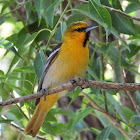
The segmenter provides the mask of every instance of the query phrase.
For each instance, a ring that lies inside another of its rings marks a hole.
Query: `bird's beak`
[[[85,30],[86,33],[92,30],[93,29],[97,28],[99,26],[95,25],[88,25]]]

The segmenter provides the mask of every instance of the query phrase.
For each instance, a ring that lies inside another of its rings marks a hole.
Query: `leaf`
[[[0,72],[0,78],[3,77],[5,77],[5,75],[3,71],[1,69]]]
[[[75,125],[77,125],[78,122],[80,122],[80,120],[84,119],[84,118],[92,112],[93,112],[93,108],[91,107],[87,107],[89,108],[86,108],[77,114],[74,119],[71,123],[69,127],[71,127]]]
[[[109,127],[107,126],[111,125],[111,122],[100,112],[96,110],[95,111],[97,117],[100,121],[104,127]]]
[[[114,68],[117,80],[119,81],[117,82],[122,82],[121,68],[121,57],[120,50],[119,52],[116,48],[112,47],[109,47],[108,54],[114,66]]]
[[[73,103],[75,99],[79,96],[80,92],[81,92],[79,88],[76,88],[75,92],[72,94],[72,99],[69,104],[69,106]]]
[[[40,22],[41,18],[41,6],[42,0],[34,0],[36,9],[37,11],[38,17]]]
[[[136,56],[136,52],[137,54],[140,49],[140,47],[137,45],[133,44],[129,44],[130,51],[126,50],[126,54],[129,59],[133,57],[135,54]]]
[[[55,40],[58,40],[60,43],[62,40],[62,38],[65,31],[67,27],[66,23],[65,22],[61,22],[60,25],[57,30],[55,34]]]
[[[0,84],[0,95],[2,99],[3,100],[7,100],[9,97],[9,95],[6,88],[4,87],[4,83],[2,81]]]
[[[0,123],[8,123],[8,124],[12,121],[14,120],[8,120],[10,119],[4,120],[5,119],[0,119]]]
[[[24,43],[17,49],[19,49],[18,52],[21,57],[23,56],[27,48],[31,45],[38,34],[39,33],[35,33],[33,34],[28,38],[24,41]],[[20,60],[21,58],[17,56],[14,56],[13,60],[12,60],[8,71],[6,75],[8,79],[9,74],[14,70],[14,69]]]
[[[55,116],[53,115],[52,111],[49,111],[45,119],[46,122],[57,122],[57,120]]]
[[[140,117],[138,115],[134,115],[133,117],[132,115],[131,122],[132,122],[136,124],[140,124]]]
[[[136,3],[132,2],[126,7],[125,12],[126,13],[130,13],[134,11],[136,11],[140,9],[140,3]]]
[[[17,67],[13,70],[17,72],[30,73],[35,73],[34,68],[33,66],[23,66],[21,67]]]
[[[111,132],[112,126],[107,126],[109,127],[104,128],[100,134],[98,135],[96,139],[99,140],[108,140],[108,138]]]
[[[115,107],[116,112],[119,114],[123,121],[125,121],[127,124],[129,121],[129,119],[125,113],[124,109],[123,108],[111,95],[107,94],[107,97],[109,100]]]
[[[12,43],[8,42],[5,44],[3,44],[4,48],[8,50],[13,52],[13,53],[19,57],[21,57],[18,52],[15,46],[12,45]]]
[[[40,80],[42,73],[43,70],[46,62],[45,56],[42,50],[40,48],[40,51],[36,57],[34,61],[34,68],[38,78]]]
[[[128,19],[130,18],[124,17],[124,16],[117,13],[111,13],[112,20],[112,24],[115,29],[120,33],[122,33],[132,35],[136,35],[136,32],[133,26],[132,21],[133,20]]]
[[[27,18],[28,23],[31,24],[35,22],[36,20],[35,14],[32,10],[32,3],[30,2],[26,4],[25,5]]]
[[[128,34],[132,35],[136,35],[136,32],[133,26],[133,20],[130,19],[118,13],[112,12],[110,12],[112,19],[112,24],[115,29],[120,33]],[[111,4],[110,2],[111,5],[109,6],[116,9],[121,9],[119,10],[123,11],[119,0],[113,0]]]
[[[70,15],[67,20],[66,22],[67,24],[68,25],[74,22],[79,21],[83,21],[85,18],[86,17],[82,15],[84,14],[78,13],[77,12],[75,13]]]
[[[48,23],[51,27],[52,28],[53,27],[53,23],[54,15],[56,10],[59,5],[63,0],[55,0],[47,9],[45,13],[45,19],[46,23]]]
[[[46,134],[56,135],[55,130],[54,132],[54,128],[51,123],[47,122],[43,123],[43,124],[41,128],[41,130],[43,130],[45,134],[48,133]]]
[[[87,70],[87,71],[96,81],[100,81],[100,80],[97,76],[94,70],[92,70],[88,65]]]
[[[112,24],[111,17],[108,11],[103,7],[99,1],[90,0],[89,3],[88,7],[89,5],[89,12],[91,16],[92,19],[99,23],[101,23],[101,25],[105,27],[106,31],[106,36],[108,37],[109,34],[111,30]]]
[[[0,25],[4,23],[6,19],[5,17],[0,17]]]
[[[81,13],[86,16],[87,16],[91,19],[96,21],[96,22],[104,27],[104,26],[103,22],[99,20],[99,19],[94,17],[93,15],[94,15],[94,12],[92,16],[91,14],[88,14],[90,13],[86,10],[88,5],[87,4],[83,4],[79,6],[78,5],[76,10],[75,8],[75,10]],[[111,27],[111,28],[110,32],[119,39],[126,48],[129,49],[126,43],[119,35],[117,31],[114,27]]]
[[[75,117],[75,113],[73,111],[65,109],[57,108],[53,109],[51,109],[51,112],[55,115],[59,114],[68,116],[72,118]]]

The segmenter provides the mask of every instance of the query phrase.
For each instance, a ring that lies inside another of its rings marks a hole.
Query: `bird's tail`
[[[26,133],[24,134],[31,135],[33,137],[35,137],[39,130],[42,125],[43,122],[46,116],[49,111],[57,101],[59,98],[58,94],[51,94],[53,95],[46,96],[46,98],[45,102],[43,97],[40,98],[40,101],[36,108],[34,113],[32,117],[29,122],[24,131]]]

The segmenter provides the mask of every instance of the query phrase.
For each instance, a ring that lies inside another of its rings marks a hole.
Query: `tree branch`
[[[105,112],[105,111],[96,104],[89,96],[82,91],[81,93],[82,93],[85,98],[87,98],[87,99],[91,104],[91,105],[102,113],[105,115],[103,116],[107,116],[105,117],[109,119],[107,120],[111,120],[110,121],[114,126],[115,127],[129,140],[130,140],[130,135],[128,135],[126,131],[122,128],[118,122],[116,122],[112,116],[106,113]]]
[[[20,131],[24,132],[24,129],[13,122],[10,122],[10,126],[11,125]],[[49,140],[45,137],[42,137],[38,135],[36,135],[37,138],[43,140]],[[2,115],[2,117],[1,115],[2,119],[7,120],[7,118],[6,117]]]
[[[120,10],[110,7],[103,5],[103,8],[104,6],[107,10],[115,12],[120,14],[131,19],[135,20],[140,21],[140,18],[132,16],[131,16],[128,14],[124,12],[123,12]],[[83,0],[79,0],[79,1],[84,3],[88,3],[88,1]]]
[[[5,16],[8,15],[8,14],[13,12],[17,10],[28,3],[32,1],[30,0],[29,0],[25,2],[24,3],[19,5],[19,6],[12,10],[2,15],[0,15],[0,18]]]
[[[140,130],[139,130],[132,136],[131,140],[134,140],[135,136],[139,134],[140,132]]]
[[[109,7],[104,5],[104,6],[107,10],[115,12],[120,14],[131,19],[135,20],[140,21],[140,18],[132,16],[129,15],[124,12],[123,12],[120,10]]]
[[[140,83],[115,83],[107,82],[93,81],[89,80],[87,85],[87,83],[85,83],[85,79],[81,79],[75,76],[73,79],[75,80],[75,83],[73,84],[70,82],[64,84],[58,87],[51,89],[44,93],[46,96],[49,95],[60,92],[64,90],[68,90],[73,88],[77,86],[80,86],[84,88],[91,88],[106,89],[123,90],[140,90]],[[33,99],[42,97],[42,95],[43,95],[41,91],[39,92],[38,93],[25,96],[17,98],[11,99],[1,102],[0,103],[0,107],[16,103],[20,102],[24,102],[28,100],[32,100]]]

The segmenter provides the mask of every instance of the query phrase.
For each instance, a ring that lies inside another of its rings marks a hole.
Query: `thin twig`
[[[103,112],[100,110],[99,110],[91,105],[92,104],[89,105],[86,103],[82,101],[80,102],[86,105],[92,107],[97,110],[103,113],[105,113],[111,116],[118,121],[123,123],[133,130],[133,131],[137,131],[137,130],[128,124],[124,121],[111,114],[107,113],[109,112],[103,111]]]
[[[125,93],[130,99],[135,109],[138,114],[139,118],[140,116],[140,110],[139,109],[136,101],[130,93],[129,91],[125,91]]]
[[[6,13],[2,15],[0,15],[0,18],[5,16],[17,10],[31,1],[32,0],[28,0],[28,1],[22,4],[21,4],[17,7]]]
[[[75,83],[74,85],[70,82],[64,84],[58,87],[51,89],[44,93],[46,96],[49,95],[61,92],[61,91],[71,89],[74,87],[78,86],[82,86],[83,88],[90,88],[107,89],[124,90],[140,90],[140,83],[114,83],[108,82],[92,81],[90,79],[87,86],[87,82],[85,85],[85,79],[81,79],[75,76],[74,81],[75,79]],[[24,102],[28,100],[30,100],[41,97],[42,96],[42,92],[41,91],[39,92],[38,93],[25,96],[13,99],[10,99],[6,101],[0,102],[0,107],[16,103],[20,102]],[[86,87],[85,86],[86,84]]]
[[[115,12],[120,14],[131,19],[135,20],[140,21],[140,18],[132,16],[129,15],[124,12],[123,12],[120,10],[110,7],[103,5],[107,10]],[[79,1],[84,3],[88,3],[88,1],[80,0]]]
[[[22,110],[20,106],[16,103],[16,107],[17,106],[19,110],[26,119],[29,120],[29,119],[26,115]],[[10,92],[9,91],[10,96],[15,99],[15,96]]]
[[[140,21],[140,18],[132,16],[129,15],[125,13],[120,10],[109,7],[104,5],[104,7],[110,11],[112,11],[120,14],[131,19],[135,20]]]
[[[132,136],[131,140],[133,140],[136,135],[138,135],[139,132],[140,134],[140,130],[139,130]]]
[[[88,100],[94,108],[96,108],[101,112],[105,115],[103,116],[105,116],[109,119],[107,120],[111,120],[110,121],[122,134],[129,140],[130,139],[130,135],[128,135],[126,131],[122,129],[122,128],[118,122],[116,122],[112,116],[106,113],[104,113],[104,110],[97,105],[87,94],[82,91],[83,96],[88,99]]]
[[[11,125],[20,131],[24,132],[24,129],[13,122],[10,122],[10,126]],[[36,135],[37,138],[43,140],[49,140],[45,137],[42,137],[38,135]],[[2,117],[1,115],[2,119],[7,120],[7,118],[6,117],[2,115]]]
[[[129,91],[124,91],[125,93],[130,99],[135,109],[138,114],[139,118],[140,116],[140,110],[139,109],[136,101],[134,97],[133,99],[133,97]],[[123,82],[125,83],[126,79],[125,77],[125,73],[124,69],[120,70],[122,71]]]

